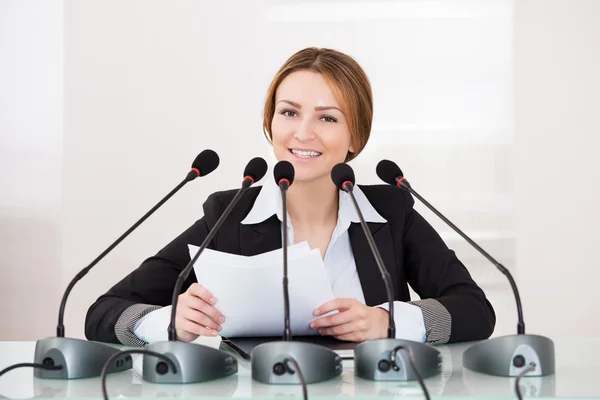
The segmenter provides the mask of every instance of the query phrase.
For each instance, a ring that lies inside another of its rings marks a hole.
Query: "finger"
[[[185,308],[180,313],[181,317],[200,325],[218,331],[222,330],[221,326],[206,315],[198,311],[191,308]]]
[[[194,340],[199,336],[185,331],[177,329],[177,335],[176,333],[177,340],[179,340],[185,342],[190,342]]]
[[[320,315],[336,310],[342,310],[347,309],[351,307],[359,301],[354,299],[342,298],[336,298],[320,306],[314,311],[314,315]]]
[[[353,332],[351,333],[334,336],[336,339],[344,341],[361,342],[365,341],[366,337],[365,333],[361,332]]]
[[[202,299],[194,296],[186,296],[183,302],[183,305],[189,308],[194,309],[206,315],[210,318],[215,322],[221,324],[225,322],[225,316],[214,307]]]
[[[186,332],[201,336],[217,336],[217,331],[207,328],[185,318],[180,317],[176,319],[176,326],[180,329]]]
[[[333,326],[319,329],[319,333],[323,336],[336,336],[347,335],[356,331],[356,325],[354,322],[351,322]]]
[[[331,327],[339,325],[348,323],[353,321],[357,318],[357,314],[355,310],[351,308],[345,311],[332,315],[324,317],[319,318],[313,321],[310,325],[311,328],[316,329],[327,327]]]
[[[198,297],[202,299],[206,302],[214,305],[217,301],[216,297],[209,291],[203,286],[197,283],[193,283],[189,288],[186,292],[187,292],[192,295]]]

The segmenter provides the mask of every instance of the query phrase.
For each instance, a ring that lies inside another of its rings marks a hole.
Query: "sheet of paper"
[[[236,255],[205,249],[194,265],[194,269],[198,282],[207,288],[218,300],[215,306],[227,318],[219,335],[227,337],[258,336],[278,336],[283,334],[283,283],[282,249],[250,257]],[[315,318],[312,312],[320,305],[334,298],[327,274],[318,249],[311,250],[306,242],[288,246],[288,268],[291,327],[293,335],[303,336],[318,334],[309,325]],[[198,247],[189,244],[190,256],[194,257]]]

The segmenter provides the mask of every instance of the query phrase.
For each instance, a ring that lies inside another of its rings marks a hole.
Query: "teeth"
[[[321,155],[321,153],[314,151],[304,151],[292,149],[293,150],[291,150],[293,154],[301,158],[308,158],[315,157]]]

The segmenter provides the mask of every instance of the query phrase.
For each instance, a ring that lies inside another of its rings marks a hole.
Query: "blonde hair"
[[[290,57],[279,70],[273,79],[267,92],[263,115],[263,131],[268,141],[272,143],[271,125],[274,116],[276,91],[283,80],[291,73],[302,70],[306,70],[321,74],[332,88],[336,97],[341,104],[342,110],[348,122],[354,153],[348,152],[346,162],[356,157],[364,148],[370,136],[373,114],[373,106],[372,91],[369,80],[362,68],[352,57],[332,49],[311,47],[299,51]]]

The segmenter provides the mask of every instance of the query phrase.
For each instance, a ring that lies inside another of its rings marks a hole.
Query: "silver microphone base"
[[[517,334],[490,339],[474,344],[463,353],[463,366],[471,370],[485,374],[512,377],[518,376],[524,368],[532,362],[536,364],[536,369],[527,373],[525,376],[541,376],[553,374],[555,370],[555,359],[554,344],[552,340],[543,336],[535,335]]]
[[[175,374],[166,362],[156,357],[148,355],[143,355],[143,380],[155,383],[197,383],[226,377],[238,372],[237,360],[231,355],[223,351],[202,345],[179,341],[164,341],[150,344],[146,346],[147,350],[162,354],[169,358],[174,364],[177,369]]]
[[[354,349],[354,355],[355,375],[364,379],[379,381],[405,381],[417,379],[410,365],[407,351],[400,350],[396,352],[396,363],[398,370],[394,369],[390,358],[393,350],[399,345],[410,347],[414,356],[414,362],[419,373],[424,379],[435,375],[441,372],[441,364],[442,360],[441,353],[436,349],[430,345],[418,342],[398,339],[378,339],[361,343]]]
[[[280,368],[285,362],[285,358],[294,358],[299,366],[307,384],[325,381],[338,376],[342,373],[342,359],[337,353],[326,347],[310,343],[290,341],[265,342],[251,350],[251,369],[252,379],[267,384],[301,384],[298,373],[287,373]],[[294,368],[293,364],[288,364]]]
[[[105,363],[112,356],[121,350],[106,344],[71,338],[55,337],[50,337],[36,341],[34,363],[64,366],[59,370],[34,369],[34,376],[43,379],[74,379],[95,377],[100,376]],[[108,368],[108,373],[124,371],[132,368],[132,359],[130,355],[126,355],[115,360]]]

